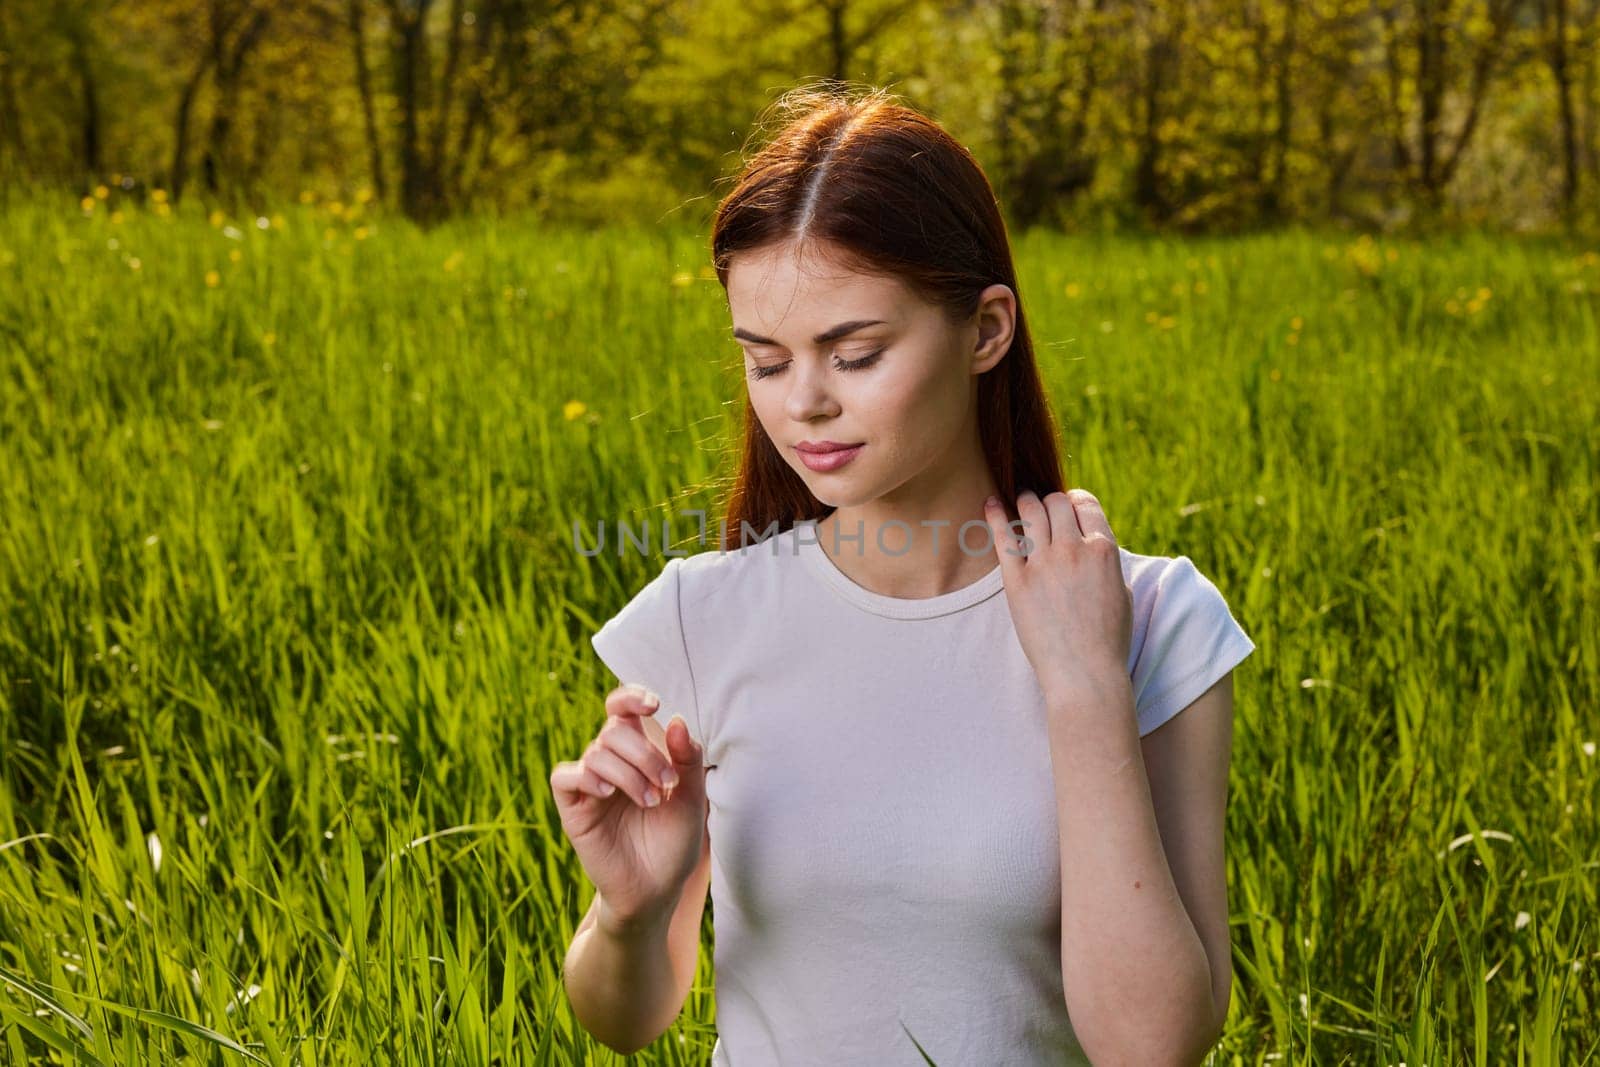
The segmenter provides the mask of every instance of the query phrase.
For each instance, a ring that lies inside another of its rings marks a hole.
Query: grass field
[[[536,1064],[622,1061],[575,1026],[559,983],[561,957],[592,893],[557,823],[547,777],[554,760],[575,759],[602,721],[608,677],[586,640],[665,560],[575,551],[572,523],[670,518],[678,507],[715,509],[745,388],[703,235],[662,231],[552,232],[483,217],[424,233],[355,205],[287,204],[259,218],[13,195],[0,221],[0,1061]],[[1580,1064],[1600,1047],[1600,255],[1592,244],[1466,236],[1417,242],[1302,233],[1182,242],[1027,234],[1016,239],[1023,302],[1062,427],[1070,481],[1098,494],[1123,545],[1143,554],[1188,554],[1217,584],[1260,651],[1238,670],[1228,867],[1237,981],[1217,1064]],[[638,1063],[703,1063],[714,1039],[709,907],[699,981],[680,1020]]]

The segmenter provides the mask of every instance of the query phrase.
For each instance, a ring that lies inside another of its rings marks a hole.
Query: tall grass
[[[576,758],[601,722],[608,679],[586,637],[661,565],[661,520],[681,543],[695,527],[677,508],[713,508],[744,401],[725,308],[698,234],[664,230],[549,231],[481,217],[425,232],[352,206],[285,204],[256,220],[114,202],[12,198],[0,215],[0,1058],[13,1062],[538,1063],[617,1062],[570,1017],[560,983],[561,958],[592,892],[557,823],[547,781],[553,761]],[[1215,1063],[1581,1063],[1599,1044],[1600,784],[1600,256],[1593,247],[1468,235],[1419,243],[1291,232],[1232,240],[1100,240],[1031,232],[1016,240],[1023,298],[1069,452],[1069,479],[1098,493],[1124,546],[1146,554],[1188,554],[1215,580],[1261,651],[1237,673],[1228,866],[1237,987]],[[683,1016],[639,1062],[700,1064],[710,1052],[714,1003],[709,950]],[[572,523],[653,522],[655,557],[575,552]]]

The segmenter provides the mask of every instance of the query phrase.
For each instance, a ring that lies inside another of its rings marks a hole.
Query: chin
[[[878,495],[868,492],[863,492],[851,487],[832,486],[819,489],[813,485],[812,493],[821,504],[834,509],[859,506],[871,502]]]
[[[833,508],[856,506],[868,503],[881,494],[872,491],[871,479],[856,469],[860,462],[859,458],[846,469],[840,472],[828,473],[813,471],[797,460],[793,462],[792,466],[815,498],[824,505]]]

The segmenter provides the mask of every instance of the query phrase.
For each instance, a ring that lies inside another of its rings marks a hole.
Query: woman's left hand
[[[1099,501],[1084,489],[1048,493],[1042,500],[1030,490],[1020,493],[1017,502],[1018,520],[1009,520],[1003,505],[986,502],[984,512],[999,559],[1011,616],[1020,642],[1047,697],[1078,693],[1128,679],[1127,662],[1131,643],[1132,595],[1123,578],[1119,548]]]

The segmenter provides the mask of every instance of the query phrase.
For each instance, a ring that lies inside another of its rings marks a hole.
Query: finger
[[[607,716],[636,722],[637,718],[653,716],[660,706],[659,697],[646,687],[635,683],[626,683],[615,688],[606,696],[604,704]]]
[[[698,766],[702,762],[703,750],[699,743],[693,739],[686,722],[681,715],[675,715],[668,725],[666,736],[670,755],[676,764],[688,766]]]
[[[651,797],[658,803],[661,797],[661,789],[647,779],[635,766],[609,747],[597,744],[587,751],[580,762],[589,770],[620,788],[636,805],[643,807],[654,807]]]
[[[1070,542],[1080,542],[1084,536],[1071,498],[1067,493],[1057,491],[1047,495],[1042,502],[1048,514],[1053,543],[1065,541]]]
[[[1013,584],[1020,576],[1025,560],[1018,552],[1005,508],[995,497],[990,497],[984,505],[984,517],[989,529],[992,543],[999,560],[1003,578],[1006,583]]]
[[[1116,540],[1103,508],[1097,498],[1086,489],[1076,488],[1068,494],[1074,507],[1077,522],[1085,539],[1098,533],[1115,544]]]
[[[634,766],[649,782],[665,792],[670,790],[677,785],[679,777],[668,754],[664,751],[665,743],[658,745],[634,730],[614,727],[602,729],[594,744],[612,749]]]
[[[1022,523],[1022,529],[1031,543],[1023,545],[1020,550],[1026,555],[1031,555],[1051,542],[1051,517],[1037,495],[1031,489],[1022,491],[1018,496],[1016,504],[1019,518]]]
[[[552,789],[558,800],[568,804],[576,803],[581,797],[588,796],[603,799],[614,794],[617,787],[575,761],[564,761],[556,764],[551,776]]]

